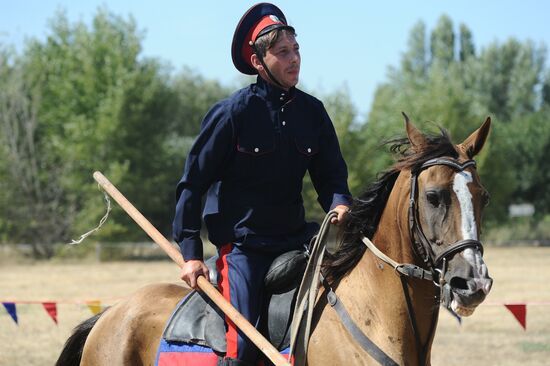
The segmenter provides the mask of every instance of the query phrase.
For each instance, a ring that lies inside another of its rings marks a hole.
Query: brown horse
[[[453,145],[444,131],[440,136],[429,137],[422,134],[406,119],[407,138],[397,142],[394,149],[402,154],[396,164],[354,201],[348,222],[341,230],[341,242],[337,251],[327,255],[323,268],[325,277],[324,285],[314,309],[311,335],[305,361],[309,365],[422,365],[430,363],[430,352],[436,326],[440,303],[462,316],[471,315],[490,290],[492,283],[482,256],[482,246],[478,238],[483,208],[487,201],[487,193],[481,184],[472,159],[482,149],[490,129],[490,118],[460,145]],[[160,284],[145,287],[126,300],[118,303],[103,313],[82,323],[68,340],[56,365],[154,365],[158,346],[166,322],[176,305],[190,290],[178,285]],[[376,245],[368,250],[364,243],[370,243],[367,237]]]

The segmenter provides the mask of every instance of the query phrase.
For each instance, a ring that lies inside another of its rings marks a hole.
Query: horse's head
[[[469,316],[484,299],[491,289],[492,282],[482,256],[483,248],[479,239],[482,211],[488,200],[488,193],[481,184],[473,158],[481,151],[490,130],[490,119],[488,119],[462,143],[455,146],[456,154],[452,156],[442,156],[426,160],[411,169],[411,191],[409,207],[409,222],[410,234],[413,239],[416,253],[430,267],[435,275],[434,281],[442,289],[442,300],[446,306],[461,316]],[[428,149],[430,141],[414,127],[405,115],[407,133],[413,155]]]

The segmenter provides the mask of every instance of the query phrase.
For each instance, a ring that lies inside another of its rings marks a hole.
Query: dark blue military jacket
[[[302,179],[308,170],[322,207],[326,212],[339,204],[349,205],[351,200],[347,182],[347,167],[342,157],[333,125],[322,103],[317,99],[295,88],[287,92],[271,85],[258,76],[257,83],[238,91],[230,97],[214,105],[204,118],[200,132],[187,158],[184,173],[177,187],[177,204],[173,228],[175,241],[179,244],[185,260],[202,259],[202,243],[200,238],[202,198],[207,191],[207,196],[203,214],[211,242],[218,246],[234,242],[244,244],[272,242],[301,238],[311,226],[306,225],[302,196]]]

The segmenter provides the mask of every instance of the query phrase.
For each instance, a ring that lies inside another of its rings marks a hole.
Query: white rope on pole
[[[100,189],[103,193],[104,197],[107,207],[105,215],[100,219],[98,226],[91,230],[81,235],[79,239],[75,240],[74,239],[69,243],[66,244],[70,245],[75,245],[79,244],[85,239],[92,234],[100,229],[101,227],[106,221],[108,217],[111,210],[111,202],[107,193],[103,190],[99,184],[98,185],[98,189]]]

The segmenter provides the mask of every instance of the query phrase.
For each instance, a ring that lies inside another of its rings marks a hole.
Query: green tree
[[[547,50],[545,47],[536,48],[532,42],[528,41],[522,44],[517,53],[514,62],[514,66],[510,73],[510,81],[508,97],[506,107],[509,112],[511,122],[518,118],[535,112],[539,107],[539,100],[540,96],[539,87],[542,81],[542,76]]]
[[[543,108],[548,107],[550,107],[550,70],[546,70],[543,80],[542,88],[541,92],[542,94],[541,103]]]
[[[171,128],[180,136],[196,136],[199,132],[202,119],[215,102],[227,97],[232,91],[230,88],[222,86],[218,81],[206,79],[190,68],[184,67],[182,71],[175,76],[171,81],[171,87],[174,91],[178,100],[172,111],[172,124]]]
[[[518,117],[527,113],[531,113],[538,109],[542,97],[540,91],[543,81],[545,57],[547,52],[545,47],[536,47],[529,41],[522,43],[514,39],[510,39],[503,44],[493,43],[481,52],[478,62],[479,66],[476,71],[477,77],[477,92],[480,103],[487,106],[487,109],[505,123],[511,122]]]
[[[100,7],[89,26],[83,22],[70,23],[62,11],[51,20],[46,41],[30,40],[19,58],[2,50],[0,61],[0,96],[2,119],[2,149],[7,151],[0,160],[0,178],[11,189],[0,195],[1,202],[12,196],[10,208],[0,214],[0,227],[12,241],[33,243],[36,257],[50,257],[53,253],[53,243],[67,241],[94,226],[105,211],[105,205],[91,174],[96,170],[102,171],[161,231],[170,236],[174,205],[174,189],[182,171],[187,151],[199,130],[201,120],[213,103],[229,94],[228,89],[185,68],[174,77],[168,64],[141,55],[142,34],[132,17],[125,19]],[[115,204],[109,222],[93,238],[97,240],[126,241],[145,239],[145,234]]]
[[[446,14],[440,17],[435,29],[431,32],[431,40],[430,47],[432,64],[440,64],[443,68],[451,64],[455,59],[455,37],[452,20]]]
[[[426,37],[426,27],[424,22],[420,21],[415,24],[410,33],[408,44],[408,49],[402,58],[401,67],[404,75],[417,78],[417,81],[425,79],[428,67],[428,53],[426,48],[427,44]]]
[[[512,196],[512,203],[519,203],[528,202],[535,205],[537,218],[541,218],[550,212],[550,193],[547,188],[550,181],[550,161],[547,155],[550,150],[550,125],[548,121],[550,110],[546,107],[534,113],[528,114],[514,123],[509,125],[507,131],[510,143],[510,150],[503,154],[507,159],[509,165],[513,167],[512,172],[517,184]]]
[[[0,160],[0,174],[2,189],[0,199],[2,208],[0,219],[3,239],[12,242],[13,238],[23,238],[23,241],[32,245],[35,255],[40,256],[51,256],[51,248],[39,245],[37,239],[49,240],[59,235],[66,227],[66,221],[55,221],[56,209],[64,202],[62,192],[46,179],[47,172],[54,172],[58,169],[45,155],[41,154],[39,142],[37,138],[39,123],[37,115],[40,96],[30,91],[24,77],[24,72],[13,55],[3,51],[0,67],[0,142],[2,153]]]
[[[17,197],[27,197],[28,224],[14,238],[20,241],[35,243],[42,250],[36,255],[47,257],[52,255],[52,243],[65,241],[95,224],[104,211],[104,206],[91,177],[94,170],[102,170],[132,200],[155,223],[168,228],[167,194],[169,177],[163,165],[167,152],[164,145],[170,126],[169,110],[177,101],[168,84],[168,77],[159,61],[139,57],[141,50],[141,35],[132,19],[127,20],[112,14],[105,9],[99,9],[89,28],[82,21],[71,25],[63,13],[59,13],[51,22],[49,34],[46,41],[30,40],[10,76],[19,82],[20,98],[27,98],[28,117],[23,118],[34,122],[17,121],[22,126],[33,125],[28,144],[32,149],[36,163],[29,162],[22,165],[22,170],[36,171],[32,179],[34,195],[23,184],[18,187]],[[110,223],[99,234],[98,238],[114,240],[130,240],[145,237],[120,210],[114,210]],[[24,174],[20,172],[12,172],[11,179],[18,182]],[[38,205],[50,208],[47,215],[34,209]],[[14,96],[7,96],[10,104],[19,100]],[[55,199],[48,195],[49,190],[56,194]],[[14,138],[13,133],[5,138]],[[43,220],[44,215],[51,219]]]
[[[492,203],[487,212],[488,218],[493,221],[506,219],[508,205],[518,200],[533,202],[537,199],[533,193],[540,191],[542,185],[550,183],[544,171],[543,157],[548,149],[546,131],[541,121],[548,120],[549,73],[544,67],[546,51],[544,46],[537,47],[530,41],[522,43],[511,39],[502,44],[493,43],[476,55],[472,32],[464,25],[460,26],[459,58],[454,57],[454,41],[457,37],[453,33],[452,21],[446,16],[442,16],[430,36],[431,63],[427,65],[425,73],[419,72],[423,68],[414,67],[422,57],[422,38],[426,29],[417,23],[411,31],[408,51],[404,52],[400,68],[390,68],[387,82],[378,87],[368,120],[361,132],[366,142],[363,148],[371,158],[371,168],[367,167],[365,176],[371,177],[389,163],[389,155],[375,150],[381,141],[403,134],[403,121],[399,114],[404,110],[423,129],[433,130],[434,125],[441,125],[450,131],[455,141],[459,142],[480,125],[486,115],[493,116],[493,131],[489,142],[478,160],[478,169],[492,196]],[[550,203],[539,197],[537,207],[541,215],[550,211]],[[430,118],[427,123],[422,118]]]
[[[472,57],[475,57],[475,48],[472,34],[469,28],[464,24],[460,24],[460,41],[459,58],[461,62],[465,62]]]

